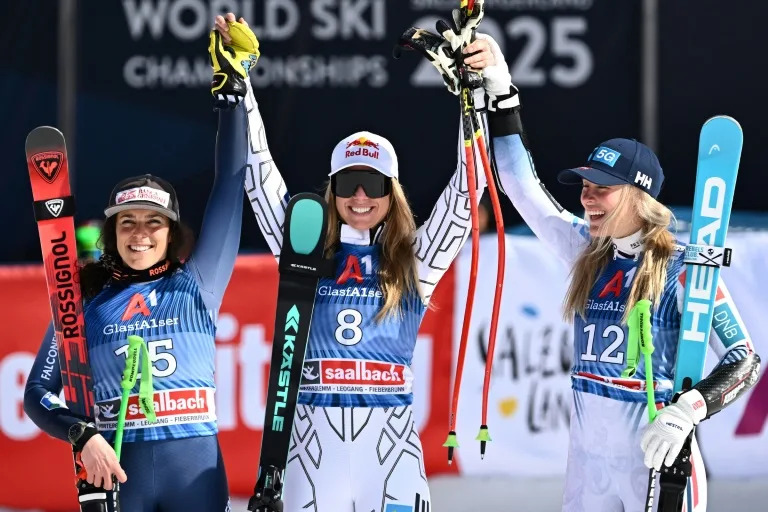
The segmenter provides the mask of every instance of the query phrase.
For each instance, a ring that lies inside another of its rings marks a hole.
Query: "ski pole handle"
[[[117,424],[115,442],[114,446],[118,461],[120,460],[125,421],[129,396],[131,391],[135,385],[139,371],[139,359],[140,351],[143,340],[140,336],[132,335],[128,337],[128,348],[125,367],[121,382],[122,395],[120,405]]]
[[[654,350],[653,341],[651,319],[651,300],[644,299],[637,302],[632,312],[636,315],[638,330],[640,351],[643,355],[646,381],[646,391],[648,407],[649,422],[654,421],[656,414],[656,410],[652,354]]]
[[[78,499],[81,512],[107,512],[107,491],[102,488],[96,487],[83,478],[78,477],[76,484],[78,495]]]

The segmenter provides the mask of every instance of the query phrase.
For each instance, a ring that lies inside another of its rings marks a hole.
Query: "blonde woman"
[[[284,504],[286,512],[313,511],[334,512],[411,510],[425,512],[431,508],[420,440],[414,423],[411,364],[418,330],[434,289],[470,234],[469,195],[465,165],[461,161],[425,223],[417,228],[400,182],[398,160],[392,144],[382,136],[364,131],[345,136],[332,150],[329,181],[325,193],[330,212],[327,252],[336,261],[334,277],[321,279],[316,297],[286,473]],[[248,115],[248,141],[243,141],[249,164],[245,187],[261,230],[276,257],[281,253],[284,214],[288,199],[285,184],[271,156],[251,83],[245,83],[244,101]],[[215,21],[225,45],[234,45],[232,37],[247,25],[230,14]],[[479,200],[485,184],[481,173],[476,186]]]
[[[518,107],[505,108],[493,97],[506,90],[505,102],[518,96],[497,43],[487,37],[474,42],[467,52],[489,48],[493,59],[478,64],[485,72],[494,155],[505,192],[536,236],[571,268],[571,279],[564,303],[565,316],[574,321],[573,403],[563,511],[645,512],[649,468],[672,464],[693,427],[745,393],[757,381],[760,360],[723,282],[718,285],[717,307],[731,315],[728,331],[721,322],[713,324],[709,343],[722,359],[710,374],[670,405],[683,296],[683,249],[668,228],[673,217],[669,209],[656,200],[665,176],[655,154],[645,145],[630,139],[612,139],[599,144],[590,154],[584,166],[560,172],[559,181],[580,185],[584,219],[567,212],[552,198],[537,177],[523,135]],[[654,422],[647,427],[645,376],[642,366],[632,378],[620,377],[627,364],[627,314],[639,299],[652,300],[653,364],[657,405],[662,408]],[[706,480],[700,452],[694,441],[692,449],[693,473],[686,488],[686,511],[706,510]]]

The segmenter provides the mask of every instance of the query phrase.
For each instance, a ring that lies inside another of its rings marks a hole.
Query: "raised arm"
[[[483,100],[487,106],[493,156],[503,190],[534,234],[570,266],[589,239],[588,231],[584,220],[565,210],[552,196],[537,176],[531,155],[526,145],[520,114],[520,103],[517,88],[512,84],[509,69],[496,42],[488,36],[478,33],[479,41],[472,45],[489,45],[494,64],[484,69],[484,85],[486,94]]]
[[[245,191],[261,231],[275,257],[279,258],[282,246],[283,225],[289,197],[284,180],[272,158],[268,145],[264,126],[251,84],[248,82],[245,100],[245,106],[247,113],[247,169],[245,177]]]
[[[214,183],[206,207],[199,238],[188,264],[196,277],[207,308],[214,310],[218,309],[232,273],[240,242],[243,205],[241,187],[244,179],[247,164],[248,148],[246,133],[247,119],[245,106],[241,103],[233,106],[219,105],[219,121],[216,143]],[[226,67],[220,38],[215,38],[212,32],[209,48],[214,66],[214,73],[226,74],[229,82],[247,81],[247,70],[240,68],[245,76],[239,76],[236,69]],[[253,59],[254,65],[257,55]]]
[[[259,56],[259,45],[255,35],[244,18],[236,19],[232,12],[224,16],[216,16],[209,49],[214,67],[214,79],[212,83],[212,94],[217,98],[217,104],[227,106],[238,105],[239,110],[243,108],[245,124],[236,126],[238,133],[233,146],[238,155],[244,155],[245,163],[244,187],[260,228],[273,254],[278,258],[281,252],[283,224],[289,196],[283,179],[273,161],[268,145],[263,122],[248,74],[255,64]]]

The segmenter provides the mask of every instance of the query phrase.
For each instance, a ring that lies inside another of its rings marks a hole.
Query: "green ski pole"
[[[138,336],[132,335],[127,337],[129,344],[126,363],[121,383],[122,395],[118,417],[115,441],[115,451],[119,462],[121,455],[122,443],[129,396],[135,385],[138,378],[140,361],[141,363],[141,375],[139,395],[139,405],[150,423],[156,421],[156,416],[154,410],[152,376],[147,347],[143,339]],[[144,357],[140,357],[142,353]]]
[[[118,462],[120,461],[127,408],[130,395],[139,377],[139,367],[141,363],[141,375],[139,387],[139,406],[149,422],[156,421],[153,399],[152,371],[147,348],[143,338],[131,334],[128,338],[128,347],[126,363],[121,382],[122,395],[117,423],[114,447]],[[119,511],[119,482],[113,478],[113,499],[115,511]]]
[[[654,421],[657,412],[655,400],[652,354],[654,350],[651,326],[651,301],[643,299],[637,302],[631,311],[628,319],[629,337],[629,345],[638,347],[643,356],[645,368],[646,392],[649,423]],[[649,471],[649,479],[646,503],[646,512],[652,512],[654,503],[656,472],[652,467]]]

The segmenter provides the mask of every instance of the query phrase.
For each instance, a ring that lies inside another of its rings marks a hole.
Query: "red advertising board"
[[[42,265],[0,267],[0,309],[5,330],[0,349],[0,451],[7,463],[0,465],[0,505],[21,508],[43,508],[50,511],[74,509],[76,502],[68,445],[41,432],[23,412],[23,394],[25,381],[50,319],[50,314]],[[277,267],[271,255],[240,256],[219,313],[217,336],[216,372],[216,409],[220,431],[219,435],[232,495],[249,495],[255,482],[264,411],[277,286]],[[433,297],[434,308],[427,313],[420,332],[416,352],[422,354],[418,368],[414,366],[416,397],[415,407],[420,407],[422,439],[429,473],[457,471],[456,465],[448,467],[441,444],[446,433],[448,413],[452,348],[454,272],[448,271]],[[423,390],[428,396],[418,396]]]

